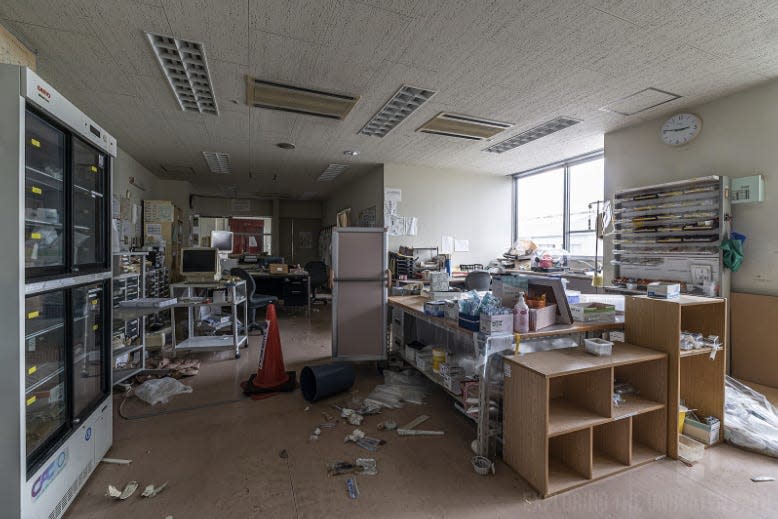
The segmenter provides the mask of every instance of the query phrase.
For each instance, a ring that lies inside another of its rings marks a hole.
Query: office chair
[[[491,283],[491,274],[486,271],[470,271],[465,278],[465,290],[469,291],[472,290],[484,291],[489,290]]]
[[[319,261],[311,261],[305,264],[305,269],[309,274],[310,278],[311,292],[310,296],[313,303],[320,301],[327,305],[327,300],[316,296],[316,290],[325,287],[328,281],[329,273],[326,263]]]
[[[256,288],[256,284],[250,273],[243,269],[239,268],[233,268],[230,273],[246,281],[249,321],[246,325],[248,331],[258,329],[264,334],[265,324],[256,322],[256,310],[265,308],[270,304],[278,302],[278,298],[275,296],[259,294],[255,294]]]

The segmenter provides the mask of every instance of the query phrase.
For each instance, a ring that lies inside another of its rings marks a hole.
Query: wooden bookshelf
[[[668,354],[667,452],[670,457],[678,459],[678,407],[681,399],[685,400],[688,408],[696,409],[698,416],[715,416],[722,422],[719,442],[723,441],[724,415],[724,386],[726,363],[727,321],[727,303],[726,299],[690,296],[684,295],[678,299],[666,300],[649,298],[645,296],[627,297],[625,303],[625,340],[630,343],[663,352]],[[726,350],[716,352],[715,357],[711,359],[712,348],[684,351],[680,350],[680,334],[682,330],[701,333],[706,336],[718,335]]]
[[[666,451],[667,391],[667,354],[625,343],[615,343],[611,357],[596,357],[588,354],[581,348],[557,350],[505,358],[504,419],[504,460],[545,497],[621,472],[664,456]],[[638,395],[626,397],[626,402],[618,407],[612,404],[613,385],[615,380],[631,383],[638,391]]]

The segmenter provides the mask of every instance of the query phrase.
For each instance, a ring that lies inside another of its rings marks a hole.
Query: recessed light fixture
[[[379,137],[383,137],[391,131],[433,96],[435,95],[436,91],[405,85],[403,85],[370,120],[364,126],[358,133],[365,135]]]
[[[493,153],[502,153],[523,145],[581,122],[581,120],[575,119],[568,117],[558,117],[493,145],[482,150]]]
[[[286,150],[292,150],[296,148],[296,146],[292,143],[285,142],[281,142],[276,144],[277,147]]]
[[[215,174],[231,174],[231,168],[230,157],[227,153],[207,151],[202,151],[203,155],[211,172]]]
[[[330,164],[320,175],[317,180],[320,181],[332,181],[346,169],[349,165],[334,163],[336,164]]]
[[[267,81],[247,76],[247,103],[251,106],[340,120],[344,119],[359,100],[358,96],[343,94]]]
[[[345,150],[343,153],[344,155],[352,157],[358,156],[360,152],[356,150]]]
[[[204,47],[201,43],[192,42],[178,39],[168,36],[146,33],[159,64],[182,110],[218,115],[218,108],[213,90]]]
[[[488,139],[503,131],[512,127],[513,123],[502,122],[461,114],[441,112],[418,128],[416,131],[426,133],[472,140],[483,140]]]
[[[650,87],[603,106],[600,110],[615,113],[621,115],[628,116],[636,114],[675,100],[681,98],[682,96]]]

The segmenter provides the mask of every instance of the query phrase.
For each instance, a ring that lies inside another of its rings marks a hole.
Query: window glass
[[[519,178],[517,182],[517,197],[518,235],[520,239],[528,239],[534,241],[539,248],[563,248],[564,172],[563,167],[541,173]]]
[[[604,159],[597,159],[569,167],[570,205],[570,235],[568,248],[570,253],[577,256],[595,256],[595,235],[597,215],[597,201],[603,200],[604,192]],[[602,240],[600,240],[598,254],[602,254]]]

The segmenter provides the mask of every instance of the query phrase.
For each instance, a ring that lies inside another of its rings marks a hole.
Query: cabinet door
[[[108,180],[108,157],[80,140],[73,137],[73,171],[72,175],[73,191],[73,230],[72,259],[74,270],[80,270],[86,267],[101,267],[106,265],[106,243],[104,238],[107,221],[106,204]]]
[[[64,238],[65,211],[64,182],[65,158],[65,134],[38,116],[28,111],[25,118],[25,264],[27,277],[64,271],[65,265]]]
[[[66,427],[67,417],[67,399],[65,363],[65,292],[60,290],[26,298],[25,309],[25,383],[24,405],[26,412],[26,450],[28,470],[42,459],[38,459],[50,441],[55,441],[59,433]]]
[[[106,306],[104,285],[100,283],[87,285],[72,289],[73,324],[72,331],[73,397],[73,417],[82,418],[105,396],[107,386],[104,339],[105,335],[105,325],[104,314]]]

